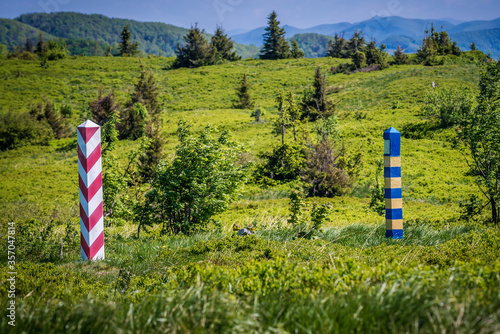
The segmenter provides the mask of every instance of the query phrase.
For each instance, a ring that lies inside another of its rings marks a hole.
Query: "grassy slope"
[[[274,99],[277,89],[290,90],[298,95],[311,84],[313,70],[318,65],[325,71],[340,61],[328,58],[277,61],[245,60],[224,65],[195,69],[164,70],[171,60],[164,58],[147,58],[142,61],[156,73],[161,89],[161,98],[164,104],[164,131],[169,152],[173,152],[176,144],[175,131],[178,118],[188,117],[199,127],[212,123],[232,130],[236,138],[247,146],[251,158],[270,148],[279,141],[271,134],[271,121],[276,117]],[[366,197],[368,184],[374,181],[375,160],[381,160],[382,144],[381,134],[386,128],[393,126],[401,130],[405,124],[419,122],[418,112],[425,92],[433,81],[442,86],[462,84],[476,88],[478,69],[471,65],[461,66],[451,65],[442,67],[404,66],[392,67],[384,71],[349,75],[328,75],[328,84],[341,90],[330,96],[336,103],[345,142],[351,152],[362,149],[364,165],[355,192],[356,197]],[[139,58],[93,58],[79,57],[52,63],[48,70],[41,69],[36,61],[3,61],[0,66],[1,90],[0,104],[3,112],[10,110],[26,110],[29,105],[45,97],[59,103],[70,104],[77,113],[86,110],[89,102],[94,99],[100,86],[106,91],[114,90],[120,101],[125,101],[137,76]],[[466,168],[460,155],[445,141],[447,131],[432,134],[434,138],[418,140],[403,139],[404,183],[406,201],[406,218],[438,215],[448,217],[455,213],[458,201],[476,191],[470,179],[464,176]],[[76,151],[60,149],[72,140],[54,142],[50,148],[25,148],[0,154],[0,181],[3,189],[19,189],[15,191],[2,191],[0,205],[3,210],[23,202],[41,204],[44,213],[55,205],[50,199],[62,189],[66,190],[59,195],[61,211],[75,204],[77,192],[72,183],[76,167]],[[252,81],[252,94],[257,104],[268,111],[263,124],[253,124],[248,111],[231,109],[231,101],[235,98],[234,89],[242,73],[247,73]],[[334,219],[344,222],[382,221],[369,213],[358,211],[349,218],[341,215]],[[358,210],[365,206],[367,199],[350,197],[345,199],[353,203]],[[122,157],[135,143],[123,142]],[[402,105],[403,109],[391,109],[395,101]],[[45,190],[46,182],[53,186]],[[53,167],[59,168],[55,174]]]
[[[3,332],[22,330],[29,332],[177,332],[383,332],[494,332],[500,330],[500,299],[498,285],[500,235],[498,230],[474,226],[420,226],[410,220],[417,218],[433,220],[457,216],[458,201],[477,191],[470,178],[463,176],[466,169],[461,156],[444,140],[450,135],[449,130],[434,132],[429,138],[417,140],[402,138],[405,229],[404,241],[385,240],[383,218],[368,211],[368,185],[374,181],[375,161],[382,156],[382,132],[391,125],[401,130],[404,125],[421,121],[417,115],[424,96],[432,80],[441,86],[466,85],[476,89],[479,69],[473,65],[440,67],[400,66],[377,72],[327,76],[327,83],[340,91],[330,96],[335,101],[344,139],[350,152],[362,150],[364,165],[352,195],[333,199],[332,220],[319,240],[293,240],[293,234],[285,229],[287,214],[286,188],[280,187],[263,190],[249,185],[244,197],[219,218],[224,223],[220,231],[189,237],[158,237],[155,229],[134,240],[135,225],[116,226],[106,229],[106,262],[78,263],[79,251],[76,177],[77,157],[73,139],[55,141],[48,147],[27,147],[0,153],[0,206],[3,237],[7,221],[17,221],[17,328],[10,328],[4,315],[0,323]],[[271,122],[276,116],[274,97],[277,88],[299,93],[309,86],[316,66],[326,70],[340,61],[326,58],[276,61],[245,60],[224,65],[196,69],[164,70],[172,59],[148,58],[141,60],[157,74],[165,109],[163,119],[168,153],[172,154],[176,144],[175,132],[177,119],[189,117],[199,129],[208,123],[231,129],[236,139],[247,145],[251,158],[280,141],[271,134]],[[37,62],[12,60],[0,62],[1,112],[22,110],[45,95],[59,103],[70,103],[76,111],[83,111],[101,86],[105,91],[114,90],[123,103],[139,73],[139,58],[82,58],[78,57],[50,63],[49,69],[43,71]],[[253,83],[252,94],[258,105],[267,110],[264,124],[253,124],[249,110],[231,110],[234,89],[242,73],[247,73]],[[229,238],[230,224],[259,223],[258,238]],[[5,255],[1,252],[0,304],[4,310],[7,302]],[[44,220],[36,229],[42,232],[53,226],[53,234],[38,233],[31,235],[21,219],[38,218]],[[71,231],[57,220],[68,221],[76,232],[64,245],[64,257],[59,259],[61,239]],[[120,144],[119,156],[123,159],[134,143],[126,141]],[[121,269],[131,274],[130,280],[118,277]],[[82,120],[75,114],[73,121],[77,124]],[[402,108],[392,109],[396,101]]]

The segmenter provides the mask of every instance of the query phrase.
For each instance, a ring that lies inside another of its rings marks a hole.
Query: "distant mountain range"
[[[50,13],[40,13],[26,14],[14,19],[0,19],[0,43],[9,46],[25,45],[27,39],[35,43],[41,33],[45,40],[61,38],[65,39],[71,54],[104,55],[109,44],[115,51],[123,28],[128,23],[132,34],[132,39],[138,42],[140,50],[150,54],[161,53],[166,56],[174,56],[177,43],[183,43],[182,37],[189,31],[184,28],[157,22],[140,22],[132,20],[106,17],[102,15],[66,12]],[[488,21],[473,21],[463,22],[451,19],[410,19],[394,16],[389,17],[374,17],[368,20],[356,23],[343,22],[332,24],[324,24],[304,29],[297,28],[289,25],[284,26],[287,39],[295,38],[308,57],[324,57],[326,50],[326,44],[336,34],[342,34],[349,39],[356,30],[361,30],[367,41],[374,40],[387,46],[387,50],[390,54],[399,46],[403,47],[407,53],[414,53],[420,47],[425,30],[430,29],[432,23],[439,32],[442,28],[449,33],[452,40],[457,42],[462,50],[469,50],[469,46],[473,41],[478,49],[497,58],[500,54],[500,18]],[[248,31],[237,29],[228,32],[235,44],[235,50],[244,58],[257,56],[263,42],[264,26]]]
[[[290,39],[296,37],[300,47],[307,49],[303,44],[307,36],[313,39],[313,34],[318,34],[324,37],[314,36],[315,40],[322,40],[326,37],[330,39],[336,34],[344,34],[344,38],[350,38],[355,30],[362,31],[368,41],[372,40],[386,44],[389,52],[396,49],[398,45],[405,48],[406,53],[415,53],[422,42],[425,30],[429,30],[432,24],[439,32],[442,28],[448,32],[452,40],[457,42],[462,50],[469,50],[469,45],[474,41],[478,49],[486,53],[490,52],[495,59],[500,53],[500,18],[489,21],[476,21],[462,22],[454,20],[440,19],[411,19],[395,16],[389,17],[376,17],[357,23],[350,23],[346,22],[331,24],[324,24],[308,28],[302,29],[287,25],[283,26],[286,32],[286,37]],[[247,32],[230,35],[235,42],[243,44],[261,46],[265,27],[260,27]],[[310,57],[314,55],[306,51],[306,56]]]

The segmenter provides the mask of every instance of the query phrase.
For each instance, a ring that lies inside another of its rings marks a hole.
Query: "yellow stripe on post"
[[[386,198],[385,200],[385,204],[387,209],[398,209],[402,208],[402,198],[396,198],[390,199]]]
[[[403,228],[403,221],[402,219],[398,219],[394,220],[387,219],[386,222],[386,230],[402,230]]]
[[[396,178],[396,177],[392,178],[384,178],[385,188],[387,189],[391,188],[390,189],[402,188],[401,181],[401,177]]]
[[[384,167],[401,167],[401,158],[400,156],[396,157],[390,156],[384,156]]]

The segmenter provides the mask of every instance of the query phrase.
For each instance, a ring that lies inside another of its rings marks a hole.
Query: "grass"
[[[168,69],[173,59],[156,57],[142,58],[73,57],[51,63],[45,71],[37,61],[0,60],[0,112],[28,110],[29,105],[46,97],[60,104],[70,104],[75,112],[71,119],[73,125],[81,124],[100,87],[106,92],[114,90],[120,103],[125,103],[138,76],[141,61],[157,75],[164,110],[162,116],[167,155],[171,157],[177,144],[176,129],[179,118],[192,119],[195,132],[209,123],[231,130],[235,139],[246,146],[245,159],[259,161],[259,154],[269,150],[281,140],[272,134],[272,122],[278,117],[274,101],[278,88],[298,95],[311,85],[315,67],[325,71],[346,147],[351,154],[362,151],[362,167],[349,195],[328,199],[312,198],[309,202],[330,203],[333,207],[323,232],[311,240],[300,239],[287,223],[289,185],[266,187],[247,183],[239,200],[215,219],[222,224],[204,233],[191,236],[160,236],[158,227],[141,232],[141,239],[136,239],[136,221],[105,228],[106,261],[80,262],[77,173],[77,154],[74,138],[51,141],[50,146],[28,146],[0,153],[0,240],[5,242],[8,221],[16,223],[16,320],[16,329],[8,325],[5,315],[0,320],[1,333],[27,332],[46,333],[132,332],[309,333],[325,332],[496,333],[500,331],[499,259],[500,237],[498,229],[458,222],[459,202],[478,192],[461,155],[450,146],[451,129],[431,129],[420,140],[403,134],[402,148],[405,239],[399,240],[385,239],[384,219],[368,209],[370,190],[375,181],[376,165],[383,152],[382,132],[392,125],[400,130],[422,121],[419,110],[432,80],[442,87],[465,85],[477,90],[480,67],[462,63],[429,68],[415,65],[394,66],[382,71],[346,75],[327,72],[343,60],[326,58],[270,61],[248,59],[222,65],[192,69]],[[263,123],[254,123],[249,110],[232,110],[236,86],[242,73],[247,73],[252,85],[251,94],[257,105],[266,111]],[[0,253],[0,307],[7,310],[7,253]],[[233,236],[232,225],[257,225],[256,236],[240,238]],[[116,151],[117,160],[124,166],[128,152],[137,147],[137,142],[121,141]],[[302,124],[301,133],[311,133],[312,127]]]

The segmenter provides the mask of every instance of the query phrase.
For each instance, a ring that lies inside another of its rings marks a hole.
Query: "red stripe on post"
[[[101,159],[101,144],[99,143],[94,150],[89,156],[90,157],[86,158],[85,157],[79,146],[78,149],[78,158],[81,164],[85,171],[86,172],[88,173],[99,159],[100,157]]]
[[[97,254],[104,244],[104,233],[102,232],[96,239],[90,247],[89,250],[90,258],[92,259]]]
[[[88,142],[92,137],[99,129],[99,127],[78,127],[78,130],[82,137],[85,143],[89,143]]]
[[[87,188],[81,176],[79,176],[79,186],[82,193],[83,194],[86,201],[89,202],[94,196],[102,186],[102,174],[101,172],[91,185]]]

